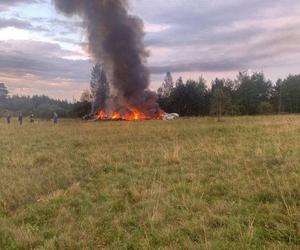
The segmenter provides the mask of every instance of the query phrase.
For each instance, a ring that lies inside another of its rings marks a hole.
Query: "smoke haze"
[[[125,0],[90,0],[86,1],[78,0],[54,0],[55,7],[61,12],[68,16],[77,15],[83,18],[85,28],[86,28],[89,52],[97,63],[102,63],[104,66],[111,84],[117,92],[117,97],[126,103],[127,107],[138,107],[141,111],[146,113],[153,112],[158,112],[159,109],[154,94],[148,90],[149,84],[149,71],[146,65],[148,54],[144,44],[144,39],[143,22],[140,18],[128,14],[128,2]]]

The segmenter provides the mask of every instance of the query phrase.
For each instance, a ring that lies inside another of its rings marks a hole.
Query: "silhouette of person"
[[[23,114],[20,112],[18,116],[18,121],[21,126],[23,123]]]
[[[58,115],[55,111],[53,114],[53,123],[56,124],[58,123]]]
[[[6,117],[6,121],[8,125],[9,124],[11,123],[11,115],[9,113]]]
[[[34,123],[34,114],[31,114],[30,117],[30,123]]]

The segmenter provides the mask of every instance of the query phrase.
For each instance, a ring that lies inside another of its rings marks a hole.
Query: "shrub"
[[[257,109],[257,113],[261,115],[268,115],[273,113],[273,106],[268,102],[264,102],[266,101],[262,102],[258,105]]]

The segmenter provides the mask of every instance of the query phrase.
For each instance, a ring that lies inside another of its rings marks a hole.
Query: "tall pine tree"
[[[165,97],[169,97],[170,96],[172,91],[174,87],[174,84],[172,76],[170,72],[167,72],[167,73],[161,88],[159,88],[158,92],[159,96]]]
[[[92,113],[94,113],[100,110],[105,110],[107,101],[108,100],[110,91],[109,86],[105,72],[103,68],[100,64],[96,64],[93,68],[91,73],[91,77],[90,86],[92,98]]]
[[[6,99],[8,95],[8,91],[7,88],[4,83],[0,83],[0,101],[2,101]]]

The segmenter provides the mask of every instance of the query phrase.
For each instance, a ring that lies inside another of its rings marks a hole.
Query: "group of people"
[[[57,124],[58,122],[58,114],[55,112],[54,111],[52,119],[54,124]],[[20,112],[18,115],[18,122],[21,126],[23,123],[23,114]],[[30,123],[34,123],[35,122],[34,115],[35,114],[31,114],[29,117],[29,119]],[[7,124],[10,124],[11,122],[11,115],[9,114],[6,116],[6,120]]]

